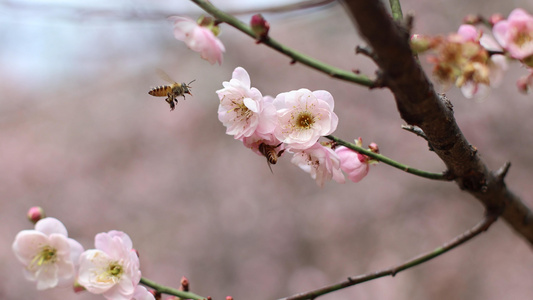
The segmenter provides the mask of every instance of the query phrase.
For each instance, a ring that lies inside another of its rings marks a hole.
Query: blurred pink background
[[[321,190],[305,172],[290,163],[290,156],[282,157],[271,175],[264,159],[231,138],[217,119],[218,99],[215,92],[238,65],[249,71],[253,86],[270,95],[305,87],[313,90],[324,89],[333,93],[340,122],[336,135],[349,141],[361,136],[365,145],[375,141],[383,154],[415,167],[440,173],[444,167],[422,139],[400,129],[402,125],[390,92],[351,85],[315,72],[255,42],[227,25],[223,25],[221,38],[227,49],[222,66],[212,66],[173,38],[170,22],[120,17],[132,11],[145,12],[153,8],[148,1],[131,1],[110,15],[74,14],[68,8],[36,10],[1,4],[0,35],[0,215],[0,264],[0,299],[104,299],[88,293],[74,294],[69,288],[37,292],[35,284],[26,281],[10,247],[18,231],[33,227],[24,217],[29,206],[39,205],[67,226],[70,236],[92,249],[94,234],[115,229],[128,232],[140,254],[143,277],[178,288],[181,276],[188,276],[193,292],[219,300],[230,294],[236,299],[275,299],[340,281],[349,276],[381,270],[433,249],[473,226],[482,218],[483,206],[452,183],[434,182],[403,173],[385,165],[373,166],[368,177],[358,184],[330,182]],[[530,246],[501,220],[487,232],[450,253],[393,277],[379,279],[324,296],[319,299],[392,299],[396,300],[451,299],[533,299],[533,257]],[[513,162],[506,183],[533,209],[531,174],[533,167],[533,100],[515,91],[515,80],[526,72],[513,63],[504,83],[482,102],[465,99],[456,88],[448,91],[458,123],[491,168],[497,169],[507,161]],[[265,16],[271,22],[271,36],[292,47],[328,63],[347,69],[358,69],[372,77],[375,67],[366,57],[353,55],[355,46],[363,43],[341,5],[335,4],[322,9]],[[407,1],[402,1],[404,13],[415,13],[415,32],[429,34],[455,32],[466,13],[508,13],[517,6],[533,13],[531,1]],[[179,82],[192,81],[193,96],[180,101],[173,113],[163,99],[147,95],[149,88],[165,83],[157,76],[156,68],[163,69]],[[193,6],[158,0],[152,4],[165,12],[187,10]],[[91,12],[91,5],[82,11]]]

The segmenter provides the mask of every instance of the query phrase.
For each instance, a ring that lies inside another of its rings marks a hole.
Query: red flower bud
[[[261,14],[255,14],[257,15],[253,15],[250,22],[251,28],[255,35],[257,40],[262,40],[266,38],[270,27],[269,23],[265,20]]]
[[[27,213],[27,217],[33,224],[37,223],[40,219],[45,218],[45,214],[43,209],[42,208],[38,206],[34,206],[29,209]]]

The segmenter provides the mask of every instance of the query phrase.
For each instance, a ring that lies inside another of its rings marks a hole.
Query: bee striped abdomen
[[[167,93],[172,93],[172,87],[167,85],[162,85],[164,86],[160,86],[152,88],[148,93],[153,96],[157,96],[161,97],[166,96],[169,94]]]

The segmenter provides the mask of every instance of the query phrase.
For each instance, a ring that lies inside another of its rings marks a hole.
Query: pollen
[[[312,128],[313,125],[315,120],[314,121],[314,116],[309,112],[308,111],[304,111],[299,114],[296,119],[295,122],[296,127],[300,128],[301,129],[308,129]]]
[[[243,101],[243,98],[236,100],[231,100],[231,101],[233,108],[228,111],[228,113],[232,112],[234,115],[234,119],[239,120],[248,120],[253,114],[253,112],[247,108]]]
[[[55,263],[57,259],[56,252],[57,254],[57,250],[50,246],[46,245],[41,248],[41,251],[36,254],[29,265],[29,269],[31,269],[34,267],[39,267],[46,264]]]
[[[533,42],[533,35],[529,32],[523,31],[519,31],[521,32],[517,32],[516,36],[514,38],[514,42],[521,47],[525,45],[526,44]]]
[[[98,275],[96,279],[96,281],[103,283],[115,283],[119,281],[124,271],[123,266],[118,262],[112,262],[108,265],[107,270],[106,270]]]

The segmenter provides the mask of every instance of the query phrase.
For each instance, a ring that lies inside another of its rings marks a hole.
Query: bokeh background
[[[324,89],[333,93],[340,122],[335,135],[350,140],[362,136],[364,143],[377,142],[383,154],[418,168],[439,172],[445,167],[421,139],[399,128],[402,124],[389,91],[368,89],[336,80],[295,63],[223,24],[221,38],[227,49],[222,66],[210,64],[173,37],[171,23],[164,17],[175,14],[197,17],[200,12],[188,1],[130,1],[0,1],[0,264],[0,299],[104,299],[88,293],[74,294],[69,288],[37,292],[34,283],[26,281],[10,247],[18,231],[33,227],[24,217],[29,206],[39,205],[67,226],[70,236],[92,249],[94,234],[115,229],[128,232],[140,254],[143,276],[163,284],[178,287],[181,276],[189,277],[193,292],[219,299],[231,294],[235,299],[276,299],[339,281],[351,276],[384,269],[439,246],[474,225],[483,217],[483,206],[452,183],[435,182],[406,174],[385,165],[373,166],[368,177],[358,184],[329,182],[322,190],[284,155],[271,174],[264,159],[231,138],[217,119],[218,100],[215,92],[238,65],[249,71],[253,86],[269,96],[304,87],[313,90]],[[533,254],[530,246],[501,220],[485,233],[450,253],[393,277],[378,279],[325,296],[320,299],[392,299],[396,300],[451,299],[533,299]],[[533,98],[517,93],[514,81],[526,72],[517,64],[512,65],[502,85],[482,101],[466,100],[455,88],[448,91],[460,127],[493,170],[509,161],[513,162],[506,183],[533,208],[531,173],[533,169]],[[364,44],[341,5],[335,3],[319,8],[265,15],[271,24],[271,37],[330,64],[373,76],[376,67],[366,57],[354,55],[355,46]],[[416,33],[445,34],[456,30],[466,13],[507,14],[517,6],[533,12],[531,1],[428,1],[402,0],[404,13],[414,13]],[[159,67],[180,82],[196,79],[192,89],[194,96],[181,101],[172,113],[163,99],[147,95],[149,88],[165,83],[156,75]],[[251,7],[243,7],[242,1],[212,0],[230,11],[252,9],[265,5],[258,1],[246,1]],[[283,5],[279,0],[269,6]]]

